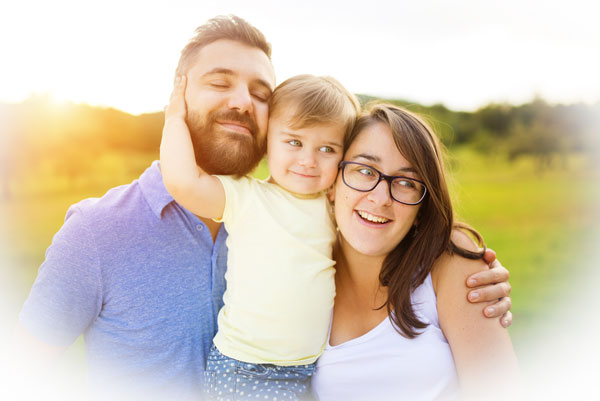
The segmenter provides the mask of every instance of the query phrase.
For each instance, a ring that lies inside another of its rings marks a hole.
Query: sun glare
[[[101,8],[92,3],[63,0],[47,2],[35,1],[11,2],[0,18],[1,52],[3,59],[0,69],[0,102],[19,102],[33,93],[51,93],[54,98],[117,108],[134,114],[161,110],[168,98],[173,71],[181,48],[198,24],[214,15],[232,13],[243,16],[263,30],[273,43],[275,66],[280,80],[299,73],[323,73],[336,76],[350,89],[364,93],[431,104],[441,102],[455,109],[472,109],[493,101],[525,102],[540,94],[552,102],[597,101],[600,88],[597,71],[600,67],[596,56],[600,34],[592,22],[593,12],[580,12],[578,18],[570,18],[556,2],[545,2],[535,21],[510,13],[509,8],[517,5],[526,11],[534,9],[536,1],[499,6],[466,0],[448,5],[439,1],[435,12],[417,4],[400,6],[389,1],[389,14],[353,2],[341,9],[335,3],[319,4],[322,14],[315,15],[306,8],[291,6],[274,9],[270,0],[251,5],[235,0],[221,5],[182,1],[166,8],[152,3],[106,1]],[[408,10],[414,17],[399,26],[391,16]],[[311,30],[299,35],[309,17],[314,25]],[[342,17],[332,21],[327,14],[338,13]],[[391,43],[402,46],[402,53],[390,47]],[[425,27],[420,20],[433,22]],[[407,58],[421,61],[407,63]]]

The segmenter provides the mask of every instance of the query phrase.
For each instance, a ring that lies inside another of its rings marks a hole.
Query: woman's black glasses
[[[416,205],[423,201],[427,192],[427,189],[423,182],[416,179],[402,176],[388,176],[371,166],[356,162],[342,161],[339,166],[342,171],[342,178],[345,185],[357,191],[366,192],[372,191],[383,179],[388,183],[390,196],[396,201],[408,205]]]

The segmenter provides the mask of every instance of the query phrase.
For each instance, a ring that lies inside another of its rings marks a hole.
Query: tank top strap
[[[436,302],[437,300],[432,281],[431,273],[429,273],[423,283],[415,289],[411,297],[412,304],[415,312],[421,321],[425,323],[431,324],[439,328],[439,323]]]

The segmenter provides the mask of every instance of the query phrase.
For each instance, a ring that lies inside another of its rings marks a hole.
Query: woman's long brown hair
[[[438,138],[424,121],[416,115],[402,108],[388,104],[374,104],[359,118],[345,145],[345,151],[357,136],[367,127],[377,123],[383,123],[390,127],[394,140],[399,151],[414,168],[419,179],[425,183],[428,192],[422,203],[414,225],[400,242],[388,255],[384,261],[379,278],[380,284],[388,288],[388,298],[381,308],[386,307],[389,315],[399,332],[406,337],[413,338],[419,334],[419,330],[425,328],[427,324],[419,320],[412,307],[411,294],[424,281],[431,270],[434,262],[444,251],[457,254],[470,259],[477,259],[483,257],[483,252],[472,252],[455,245],[450,238],[453,228],[470,232],[482,246],[483,242],[481,236],[466,224],[454,222],[453,210],[447,185],[441,149]]]

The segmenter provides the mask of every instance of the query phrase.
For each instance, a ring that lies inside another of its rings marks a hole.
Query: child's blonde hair
[[[291,128],[299,129],[319,124],[342,124],[345,129],[345,139],[352,130],[357,117],[360,112],[360,104],[357,98],[351,93],[337,80],[328,76],[316,76],[305,74],[292,77],[281,83],[275,90],[270,99],[270,117],[277,117],[286,110],[293,110],[293,116],[289,122]]]

